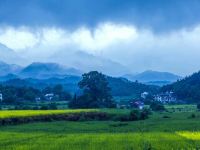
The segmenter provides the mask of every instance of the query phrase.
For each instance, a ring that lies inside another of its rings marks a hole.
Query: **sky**
[[[70,54],[74,53],[81,52],[98,60],[98,62],[93,61],[94,66],[101,61],[105,61],[108,63],[114,62],[116,66],[108,65],[109,66],[117,68],[117,64],[120,64],[119,70],[121,70],[121,74],[140,72],[146,70],[169,71],[184,76],[200,70],[200,12],[200,0],[28,0],[19,0],[15,1],[11,0],[0,0],[0,43],[11,49],[26,60],[23,63],[37,61],[53,61],[67,65],[72,67],[75,59],[79,60],[75,67],[86,59]],[[106,65],[104,62],[99,65]],[[66,59],[63,59],[63,53]],[[120,69],[123,67],[127,69]]]

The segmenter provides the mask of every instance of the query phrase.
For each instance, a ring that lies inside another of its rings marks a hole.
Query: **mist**
[[[186,28],[166,33],[158,34],[148,29],[142,29],[132,25],[126,24],[117,24],[109,22],[99,24],[96,28],[92,29],[83,26],[73,30],[64,28],[48,27],[43,28],[17,27],[8,26],[0,29],[0,43],[1,43],[14,51],[18,55],[23,58],[25,64],[37,61],[38,62],[55,62],[63,64],[70,67],[74,67],[84,70],[82,71],[99,70],[114,75],[119,75],[129,73],[140,72],[146,70],[168,71],[182,75],[186,75],[198,70],[200,67],[200,63],[198,60],[200,56],[200,47],[199,42],[200,30],[200,26],[196,26],[192,28]],[[18,62],[16,61],[13,60],[13,64]],[[114,72],[113,67],[116,68]]]

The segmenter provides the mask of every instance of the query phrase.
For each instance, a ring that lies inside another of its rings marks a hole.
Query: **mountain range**
[[[3,80],[7,80],[17,78],[22,78],[20,79],[29,78],[39,79],[58,78],[64,78],[67,76],[81,76],[84,72],[75,68],[67,67],[66,66],[55,63],[47,63],[35,62],[25,67],[22,67],[18,65],[13,64],[9,64],[2,62],[0,62],[0,81]],[[165,84],[174,82],[181,78],[180,76],[170,73],[166,72],[150,71],[146,71],[144,72],[132,75],[128,74],[123,76],[123,78],[126,78],[131,81],[136,81],[147,84]]]
[[[11,49],[0,43],[0,60],[6,63],[10,64],[27,65],[36,62],[40,62],[44,63],[49,62],[61,64],[68,67],[69,68],[78,68],[84,72],[88,72],[92,70],[96,70],[103,73],[107,74],[111,76],[120,76],[124,74],[125,73],[130,73],[130,70],[126,68],[126,67],[119,63],[105,58],[100,56],[96,56],[81,50],[79,50],[61,49],[51,53],[47,53],[42,50],[40,51],[41,50],[36,51],[28,49],[20,52]]]
[[[0,75],[0,80],[1,84],[11,86],[24,87],[24,86],[37,88],[39,89],[43,89],[48,86],[53,86],[59,84],[63,85],[64,89],[72,93],[79,91],[78,84],[78,83],[81,79],[81,75],[83,72],[79,70],[72,68],[68,68],[64,66],[54,63],[42,63],[36,62],[38,63],[33,63],[25,67],[15,67],[14,65],[10,65],[5,63],[2,63],[1,68],[5,68],[7,67],[9,71],[3,72],[1,77]],[[154,86],[151,86],[143,84],[137,82],[133,82],[126,79],[125,78],[117,77],[106,76],[110,86],[111,87],[113,96],[125,96],[140,97],[140,94],[145,91],[152,92],[150,93],[157,91],[158,87]],[[12,68],[17,68],[16,70]],[[8,73],[6,76],[6,72]],[[3,66],[5,65],[6,67]]]
[[[182,78],[182,77],[172,73],[166,72],[161,72],[149,70],[143,72],[142,73],[134,74],[133,75],[129,74],[122,76],[132,81],[136,81],[141,82],[147,84],[158,85],[160,86],[172,83]]]

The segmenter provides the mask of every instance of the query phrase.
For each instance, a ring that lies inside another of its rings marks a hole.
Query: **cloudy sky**
[[[119,70],[123,67],[127,69],[121,69],[121,73],[140,72],[146,70],[169,71],[181,75],[187,75],[193,72],[200,70],[200,2],[199,0],[19,0],[15,1],[11,0],[0,0],[0,43],[11,49],[26,60],[33,61],[53,61],[70,65],[74,65],[60,59],[64,54],[71,59],[81,59],[81,57],[76,57],[70,54],[74,52],[81,52],[101,61],[108,61],[120,65]]]

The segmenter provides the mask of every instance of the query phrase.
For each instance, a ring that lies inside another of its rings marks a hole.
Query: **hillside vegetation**
[[[183,100],[189,102],[200,102],[200,72],[197,72],[192,75],[187,77],[172,84],[165,86],[161,88],[161,91],[171,91],[175,92],[176,95],[178,99]]]

